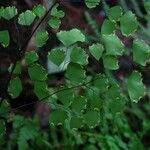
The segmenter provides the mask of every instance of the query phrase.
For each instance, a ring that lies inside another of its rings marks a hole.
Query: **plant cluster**
[[[64,11],[60,9],[59,4],[63,2],[63,0],[55,1],[48,10],[41,4],[37,5],[31,10],[19,13],[15,6],[1,7],[0,10],[0,17],[8,21],[14,18],[17,18],[17,24],[24,26],[31,26],[36,20],[41,19],[25,44],[19,48],[15,63],[9,67],[9,77],[7,85],[7,96],[0,99],[0,117],[4,119],[0,119],[0,140],[4,144],[3,138],[6,132],[5,120],[13,120],[13,127],[14,131],[13,136],[14,140],[17,138],[19,150],[29,149],[29,144],[27,141],[31,140],[30,146],[31,144],[34,150],[35,143],[41,149],[45,147],[50,150],[53,146],[47,142],[49,135],[45,132],[38,131],[40,127],[36,116],[31,122],[30,118],[25,119],[25,117],[18,115],[14,116],[13,112],[18,108],[12,110],[9,101],[9,97],[15,100],[21,93],[24,87],[23,87],[21,75],[22,75],[22,65],[20,60],[20,56],[25,59],[30,79],[34,84],[34,92],[40,101],[49,105],[52,109],[49,118],[49,124],[53,131],[60,125],[68,129],[68,133],[63,133],[66,134],[70,134],[70,138],[75,138],[78,144],[84,142],[80,135],[77,135],[76,131],[81,130],[81,134],[89,137],[90,143],[97,143],[99,140],[104,142],[100,144],[102,149],[107,149],[108,147],[113,150],[117,150],[122,149],[127,150],[128,148],[135,149],[138,143],[134,139],[138,139],[135,134],[131,133],[128,125],[124,123],[126,119],[123,113],[126,104],[139,102],[141,98],[147,95],[148,91],[146,86],[143,82],[142,74],[137,70],[133,70],[132,73],[120,82],[113,77],[113,71],[119,70],[119,58],[123,56],[131,56],[134,62],[142,68],[145,68],[150,58],[150,47],[145,41],[137,37],[136,33],[141,31],[141,26],[137,16],[131,10],[126,10],[119,5],[109,8],[104,1],[98,0],[85,0],[86,6],[90,9],[92,9],[99,5],[104,5],[107,16],[102,25],[101,30],[95,28],[95,24],[88,13],[86,15],[87,20],[96,32],[95,36],[97,40],[95,41],[90,41],[88,33],[84,32],[77,28],[73,28],[69,30],[60,30],[61,22],[65,15]],[[56,36],[61,43],[62,47],[57,47],[50,49],[47,58],[57,66],[61,66],[62,70],[66,66],[64,83],[57,87],[51,87],[47,84],[50,79],[47,71],[39,62],[39,57],[36,51],[26,51],[26,46],[32,36],[35,36],[35,48],[41,48],[46,44],[50,36],[47,30],[44,26],[40,26],[47,16],[49,19],[46,23],[49,28],[56,31]],[[104,71],[98,74],[88,70],[88,67],[90,63],[89,57],[98,62],[102,61]],[[0,32],[0,45],[5,48],[10,45],[10,35],[7,29]],[[118,135],[113,138],[108,134],[110,129],[108,128],[113,128],[111,132],[120,131],[126,138],[130,138],[132,142],[128,146],[120,140]],[[132,45],[130,49],[124,44],[117,34],[118,30],[125,38],[132,37],[133,39]],[[146,1],[144,4],[145,10],[147,14],[146,19],[149,20],[150,8],[150,2]],[[97,135],[92,128],[97,128],[101,126],[102,135]],[[114,117],[115,116],[114,123],[110,122],[114,127],[109,126],[108,121]],[[66,135],[63,135],[64,139],[63,143],[69,142],[66,137]],[[93,133],[82,132],[82,128],[84,131],[93,130]],[[13,148],[13,140],[7,145],[11,145]],[[65,59],[69,52],[69,59]],[[51,141],[56,142],[56,138]],[[76,143],[71,143],[73,147]],[[90,145],[90,150],[94,147]]]

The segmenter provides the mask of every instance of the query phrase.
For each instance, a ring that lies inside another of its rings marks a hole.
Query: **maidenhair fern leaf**
[[[103,45],[102,45],[98,43],[96,44],[92,44],[89,48],[89,50],[92,56],[98,61],[99,61],[102,56],[104,49]]]
[[[109,55],[122,55],[124,50],[124,46],[120,39],[114,34],[109,34],[111,35],[103,35],[103,38],[106,49],[106,53]]]
[[[28,72],[31,79],[32,80],[39,81],[43,81],[47,79],[47,71],[39,64],[34,64],[28,68]]]
[[[22,85],[21,81],[19,77],[15,77],[17,78],[12,79],[9,84],[8,91],[11,96],[13,99],[18,97],[22,91]]]
[[[137,29],[138,27],[138,22],[136,16],[130,11],[126,12],[121,18],[120,21],[121,31],[123,35],[128,36],[132,35]]]
[[[88,63],[88,55],[83,49],[79,47],[76,47],[72,50],[70,58],[71,62],[76,63],[82,65],[87,65]]]
[[[33,11],[36,16],[40,17],[44,16],[45,12],[46,14],[46,9],[43,5],[39,4],[40,5],[34,6]]]
[[[34,13],[30,10],[26,10],[26,11],[20,14],[18,18],[18,22],[20,25],[24,25],[28,26],[32,24],[34,21],[36,17]]]
[[[86,124],[91,128],[93,128],[97,126],[99,124],[100,120],[100,115],[98,111],[87,111],[84,115],[84,119]]]
[[[145,95],[146,91],[146,89],[142,81],[142,79],[141,74],[137,71],[133,71],[133,72],[129,77],[127,81],[127,87],[130,98],[133,102],[137,102]]]
[[[81,41],[79,42],[84,42],[85,41],[85,37],[81,31],[77,29],[71,29],[73,30],[65,31],[61,31],[57,33],[57,36],[60,41],[66,46],[68,47],[69,46],[75,43]]]
[[[95,8],[98,4],[99,6],[99,4],[101,0],[84,0],[86,5],[87,5],[88,8]]]
[[[51,61],[58,66],[63,62],[65,58],[65,54],[64,50],[63,50],[59,48],[54,48],[56,49],[52,49],[48,54],[48,57],[50,61]]]
[[[133,60],[137,63],[138,63],[143,66],[146,66],[146,62],[150,59],[150,49],[149,45],[144,42],[144,41],[137,39],[136,38],[133,42]]]
[[[40,30],[36,32],[35,39],[35,43],[36,47],[39,47],[37,48],[44,46],[46,43],[49,37],[49,35],[47,31],[43,29],[44,30]]]
[[[73,63],[70,63],[67,68],[66,72],[66,76],[70,81],[72,84],[79,84],[83,83],[86,77],[85,72],[85,71],[81,65]]]
[[[61,109],[56,109],[51,113],[50,118],[50,124],[56,125],[60,125],[64,124],[65,121],[68,117],[68,113],[65,111]]]

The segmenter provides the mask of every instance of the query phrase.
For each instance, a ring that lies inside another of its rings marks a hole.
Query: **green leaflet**
[[[17,61],[15,68],[13,72],[13,74],[21,74],[22,69],[21,66],[22,68],[20,61]],[[11,64],[9,68],[8,69],[9,72],[13,71],[12,70],[12,68],[14,64]]]
[[[61,31],[57,33],[57,36],[60,41],[67,47],[73,45],[71,44],[76,44],[74,43],[81,41],[79,42],[84,42],[85,41],[85,37],[81,31],[77,29],[71,29],[73,30],[65,31]]]
[[[64,61],[65,57],[65,53],[63,49],[57,48],[55,48],[51,50],[48,54],[48,56],[49,60],[50,60],[55,64],[58,66]]]
[[[54,125],[60,125],[64,124],[65,121],[68,117],[68,113],[65,111],[61,109],[57,109],[53,111],[50,116],[50,123]]]
[[[60,5],[56,4],[53,8],[51,12],[51,16],[59,18],[63,18],[65,14],[62,10],[58,10],[58,6]]]
[[[123,111],[125,107],[125,99],[124,98],[120,96],[121,97],[119,97],[115,99],[110,99],[109,106],[112,113],[114,114],[123,112]]]
[[[61,20],[60,19],[55,17],[50,17],[52,18],[48,21],[48,25],[53,28],[56,29],[58,29],[61,24]]]
[[[39,81],[43,81],[47,79],[47,71],[39,64],[34,64],[31,66],[29,66],[28,71],[29,75],[31,79],[32,80]]]
[[[129,77],[127,81],[127,87],[130,98],[133,102],[137,102],[145,95],[146,91],[146,89],[142,81],[142,79],[141,74],[137,71],[133,71],[133,72]]]
[[[123,111],[125,104],[125,99],[122,95],[121,88],[118,84],[114,83],[115,84],[112,84],[109,88],[107,93],[106,93],[109,100],[109,105],[110,109],[113,114],[120,113]]]
[[[36,81],[34,84],[34,92],[39,99],[40,100],[41,100],[49,96],[49,92],[46,82],[44,82]]]
[[[35,15],[41,18],[41,17],[45,15],[46,11],[46,9],[43,5],[39,4],[40,5],[34,6],[33,11]]]
[[[73,63],[69,63],[69,64],[66,71],[66,77],[70,80],[71,84],[79,84],[83,83],[86,77],[85,72],[85,71],[81,65]]]
[[[84,0],[86,5],[87,5],[88,8],[95,8],[98,4],[99,6],[99,4],[101,0]]]
[[[92,87],[88,88],[87,86],[87,91],[88,103],[91,110],[100,110],[101,109],[103,105],[103,101],[100,97],[100,90],[99,89],[95,87]]]
[[[74,47],[71,53],[70,58],[71,62],[76,63],[82,65],[87,65],[88,63],[88,55],[83,49],[79,47],[75,47],[75,49]]]
[[[83,118],[79,117],[73,116],[70,121],[70,128],[73,129],[78,129],[82,127],[83,123]]]
[[[12,98],[14,99],[18,97],[22,91],[22,85],[21,81],[19,77],[15,77],[17,78],[12,79],[9,84],[8,91]]]
[[[89,48],[89,50],[92,56],[98,61],[99,61],[102,56],[104,49],[103,45],[98,43],[96,44],[92,44]]]
[[[15,6],[9,7],[11,6],[5,8],[1,8],[0,15],[0,19],[2,17],[7,20],[9,20],[16,16],[18,13],[18,12]]]
[[[2,31],[0,31],[0,43],[4,48],[9,46],[10,40],[9,32],[6,30]]]
[[[73,111],[77,113],[81,114],[81,112],[85,109],[87,104],[87,100],[86,97],[80,96],[75,96],[75,97],[71,105],[71,107],[72,111]]]
[[[108,98],[112,100],[113,99],[119,99],[119,98],[121,95],[121,88],[118,84],[114,83],[114,84],[110,86],[107,92],[108,96]]]
[[[69,89],[69,87],[62,87],[58,90],[59,92],[57,94],[58,100],[62,102],[62,104],[68,107],[69,105],[70,107],[72,100],[73,102],[74,97],[74,93],[73,89]]]
[[[47,31],[43,29],[38,31],[37,30],[35,37],[35,43],[36,47],[39,47],[37,48],[44,46],[46,43],[49,37],[49,35]]]
[[[116,56],[109,55],[105,55],[104,54],[103,59],[104,68],[111,70],[115,70],[119,69],[118,60]]]
[[[4,100],[2,103],[0,111],[0,116],[4,117],[8,117],[9,115],[10,114],[6,113],[10,107],[10,104],[6,101],[8,100]],[[1,97],[0,99],[1,101]],[[0,131],[0,133],[1,133],[1,132]]]
[[[116,28],[116,23],[107,19],[105,19],[102,25],[101,30],[101,34],[111,34],[115,32]]]
[[[138,22],[136,16],[130,11],[127,12],[121,17],[120,22],[121,31],[123,35],[128,36],[132,35],[137,29],[138,27]]]
[[[35,62],[39,59],[39,57],[35,51],[29,51],[31,52],[26,52],[25,55],[25,59],[27,64],[30,65]]]
[[[138,63],[143,66],[146,66],[146,62],[150,59],[150,49],[149,45],[144,42],[144,41],[137,39],[136,38],[133,42],[133,60],[137,63]]]
[[[108,11],[108,16],[110,20],[115,21],[119,21],[121,16],[122,16],[123,12],[122,13],[122,8],[119,6],[113,6],[115,7],[111,7]]]
[[[103,74],[100,74],[96,75],[96,76],[94,80],[94,86],[99,89],[100,93],[103,93],[107,91],[108,90],[109,82],[107,77]]]
[[[91,128],[93,128],[97,126],[99,124],[100,120],[100,115],[98,111],[87,111],[84,115],[84,120],[87,125]]]
[[[30,25],[33,23],[36,17],[34,13],[30,10],[26,10],[26,11],[20,14],[18,18],[18,23],[21,25],[29,26]]]
[[[123,54],[124,50],[124,46],[120,39],[114,34],[109,34],[111,35],[103,35],[103,38],[106,49],[106,54],[109,55],[115,55],[113,56],[119,55],[119,56]]]

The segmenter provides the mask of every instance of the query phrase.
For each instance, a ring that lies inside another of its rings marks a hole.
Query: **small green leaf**
[[[87,86],[87,90],[88,102],[90,109],[95,110],[100,110],[101,109],[103,105],[103,101],[100,97],[100,90],[98,88],[94,87],[91,87],[91,85],[89,89]]]
[[[10,109],[10,105],[8,101],[6,100],[4,100],[1,105],[0,114],[0,116],[7,117],[9,116],[9,114],[5,112],[9,111],[7,110]],[[1,101],[1,97],[0,99]],[[0,131],[0,133],[1,133],[1,132]]]
[[[125,99],[123,97],[119,97],[115,99],[110,99],[110,101],[109,106],[112,113],[114,114],[123,112],[123,111],[125,107]]]
[[[66,76],[70,81],[72,84],[80,84],[84,82],[86,75],[85,76],[85,71],[81,65],[73,63],[69,63],[69,64],[66,71]]]
[[[87,104],[87,100],[86,97],[80,96],[76,96],[73,101],[71,105],[71,109],[77,113],[79,113],[79,114],[85,109]]]
[[[123,12],[122,13],[122,8],[119,6],[113,6],[115,7],[111,7],[108,11],[108,16],[110,20],[115,21],[119,21],[121,16],[122,16]]]
[[[46,9],[43,5],[39,4],[40,5],[34,6],[33,11],[36,16],[41,17],[45,15],[46,11]]]
[[[137,71],[133,71],[133,72],[129,77],[127,81],[127,85],[128,91],[130,98],[133,102],[137,102],[145,95],[146,91],[146,89],[142,81],[142,79],[141,74]]]
[[[79,47],[75,47],[75,49],[74,47],[71,53],[70,58],[71,62],[76,63],[82,65],[87,65],[88,63],[88,55],[83,49]]]
[[[109,83],[108,78],[103,74],[100,74],[96,75],[96,76],[94,80],[94,86],[99,89],[100,93],[104,93],[104,92],[108,91]]]
[[[146,66],[146,62],[150,59],[150,49],[149,45],[144,42],[143,40],[135,39],[133,42],[133,60],[137,63],[138,63],[143,66]]]
[[[126,36],[130,36],[132,34],[137,30],[138,26],[138,22],[136,16],[130,11],[127,12],[121,17],[120,22],[121,30],[122,34]]]
[[[63,62],[65,58],[65,54],[64,50],[57,48],[53,49],[48,53],[48,56],[49,60],[50,60],[55,64],[58,66]]]
[[[62,10],[58,10],[58,6],[60,5],[56,4],[51,11],[51,16],[58,18],[62,18],[66,15],[65,14]]]
[[[108,98],[112,100],[113,99],[119,99],[121,96],[121,87],[117,84],[115,83],[111,85],[108,90],[107,95],[108,93]]]
[[[119,69],[118,61],[117,57],[110,55],[104,55],[103,58],[104,68],[106,68],[110,70],[115,70]]]
[[[100,116],[99,112],[95,111],[88,111],[84,114],[84,118],[85,122],[90,128],[94,128],[95,127],[99,124],[100,120]]]
[[[85,37],[81,31],[77,29],[73,29],[69,31],[61,31],[57,33],[57,36],[60,41],[66,46],[68,47],[69,46],[75,43],[81,41],[79,42],[84,42],[85,41]]]
[[[64,124],[65,121],[68,117],[68,113],[66,111],[59,109],[57,109],[53,111],[50,116],[50,123],[54,125],[60,125]]]
[[[36,47],[39,47],[37,48],[44,46],[46,43],[49,37],[48,35],[49,35],[47,31],[43,29],[44,30],[37,31],[36,34],[35,39],[35,43]]]
[[[13,74],[21,74],[21,69],[22,71],[21,66],[21,64],[19,60],[16,64],[15,68],[13,72]],[[8,69],[9,72],[13,71],[12,70],[12,68],[14,64],[11,64],[9,68]]]
[[[103,39],[105,44],[106,50],[106,54],[111,55],[116,55],[114,56],[118,55],[122,55],[124,51],[124,46],[120,39],[114,34],[109,34],[111,35],[103,35]]]
[[[10,42],[10,39],[9,32],[6,30],[2,31],[0,31],[0,44],[4,47],[8,47]]]
[[[94,44],[89,47],[89,50],[92,56],[98,61],[99,61],[102,56],[103,52],[104,52],[104,48],[103,45],[102,45],[98,43],[96,44]]]
[[[70,128],[73,129],[78,129],[82,127],[83,123],[83,119],[80,117],[73,116],[70,121]]]
[[[59,92],[57,94],[58,100],[62,102],[62,104],[66,106],[70,106],[70,105],[74,98],[74,93],[73,89],[70,89],[66,87],[62,87],[58,90]]]
[[[110,34],[114,33],[114,32],[116,29],[116,23],[107,19],[105,19],[102,25],[101,30],[101,34]]]
[[[34,92],[39,99],[40,100],[41,100],[49,96],[49,92],[46,82],[42,82],[36,81],[34,84]]]
[[[39,81],[43,81],[47,79],[47,72],[46,71],[41,65],[37,64],[34,64],[28,68],[28,72],[31,79],[32,80]]]
[[[29,51],[31,52],[26,52],[25,55],[25,59],[27,64],[30,65],[35,62],[39,59],[39,57],[35,51]]]
[[[22,91],[22,85],[21,81],[19,77],[15,77],[17,78],[12,79],[9,84],[8,91],[10,95],[11,95],[13,99],[18,97]]]
[[[21,25],[27,25],[27,26],[31,25],[34,21],[36,17],[34,13],[32,11],[28,10],[26,10],[26,11],[20,14],[18,18],[18,23]]]
[[[2,12],[1,10],[1,15],[4,19],[9,20],[16,16],[18,13],[16,7],[15,6],[9,7],[11,6],[4,8]]]
[[[87,5],[88,8],[95,8],[98,4],[99,6],[99,4],[101,0],[84,0],[86,5]]]
[[[61,20],[60,19],[55,17],[51,17],[49,21],[48,20],[48,25],[53,28],[56,29],[58,29],[59,28],[61,24]]]

